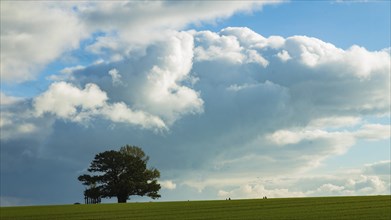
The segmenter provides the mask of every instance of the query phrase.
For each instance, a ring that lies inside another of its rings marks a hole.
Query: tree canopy
[[[147,164],[149,157],[145,155],[144,151],[140,147],[128,145],[121,147],[119,151],[110,150],[97,154],[87,170],[95,175],[86,174],[79,176],[78,179],[80,181],[85,185],[90,187],[93,186],[94,190],[98,190],[100,196],[106,198],[117,197],[119,203],[126,203],[130,196],[136,195],[139,196],[147,196],[155,199],[161,196],[157,193],[161,188],[157,181],[160,176],[160,172],[154,168],[148,169]],[[87,192],[90,189],[86,189]]]

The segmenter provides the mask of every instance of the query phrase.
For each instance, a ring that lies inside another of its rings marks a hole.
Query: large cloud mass
[[[114,4],[101,3],[81,4],[71,9],[70,23],[76,14],[91,29],[111,33],[96,37],[95,41],[83,48],[85,53],[101,54],[103,60],[87,65],[76,65],[51,76],[51,85],[39,95],[30,99],[17,98],[1,93],[1,114],[2,172],[8,179],[2,178],[2,197],[14,200],[22,196],[11,184],[15,173],[27,173],[24,181],[29,178],[29,168],[44,176],[45,163],[52,163],[65,172],[54,179],[55,183],[76,185],[74,178],[87,166],[92,154],[128,143],[141,145],[154,160],[154,165],[162,171],[164,191],[174,191],[184,199],[188,192],[203,195],[203,199],[225,197],[250,197],[263,194],[277,197],[294,196],[380,194],[388,192],[390,181],[384,173],[389,171],[389,160],[368,165],[343,179],[337,176],[297,177],[319,166],[328,158],[346,153],[358,141],[390,140],[390,128],[388,124],[366,121],[367,117],[390,117],[390,54],[388,50],[370,51],[355,45],[345,50],[318,39],[305,36],[280,37],[276,36],[265,37],[246,27],[228,27],[219,32],[205,31],[166,31],[159,37],[148,38],[138,25],[126,31],[108,31],[120,27],[125,30],[130,24],[122,21],[131,6],[137,8],[137,2],[127,3],[119,2]],[[185,9],[184,5],[158,2],[149,2],[151,7],[139,9],[139,13],[163,13],[163,9],[184,8],[178,19],[168,9],[166,18],[173,22],[172,27],[183,26],[191,21],[230,15],[233,11],[246,9],[253,4],[228,3],[227,9],[215,14],[210,11],[196,15]],[[75,40],[61,41],[51,54],[43,58],[30,56],[38,49],[20,50],[30,59],[27,66],[21,66],[19,73],[30,79],[33,75],[24,73],[45,64],[60,55],[70,44],[73,49],[84,35],[72,36]],[[11,73],[22,60],[12,55],[2,58],[2,78],[13,81]],[[157,23],[157,17],[152,16],[147,19],[150,32]],[[220,2],[200,3],[199,7],[220,6]],[[28,168],[17,163],[24,161],[39,161]],[[142,15],[132,14],[136,25]],[[141,30],[140,36],[130,37],[135,30]],[[10,36],[7,45],[18,44]],[[144,42],[135,41],[145,36]]]

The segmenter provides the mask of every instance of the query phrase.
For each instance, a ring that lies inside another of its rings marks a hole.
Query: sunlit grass
[[[363,196],[361,197],[330,197],[308,198],[266,199],[219,201],[195,201],[173,202],[159,202],[115,204],[79,205],[45,206],[15,207],[4,207],[0,209],[1,216],[1,220],[15,219],[19,220],[30,219],[60,219],[76,219],[80,220],[95,219],[391,219],[391,196]]]

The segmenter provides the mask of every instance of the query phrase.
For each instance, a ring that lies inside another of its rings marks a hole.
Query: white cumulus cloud
[[[5,1],[1,3],[1,24],[2,28],[1,35],[1,46],[2,50],[1,57],[1,76],[2,80],[16,82],[21,82],[34,79],[45,66],[59,57],[64,52],[77,49],[81,40],[87,37],[88,34],[83,23],[78,19],[76,14],[71,7],[59,7],[49,2],[29,2]]]
[[[140,111],[135,111],[131,109],[125,104],[121,102],[112,104],[108,102],[108,98],[106,92],[102,91],[96,84],[87,84],[84,89],[80,89],[69,83],[63,82],[57,82],[52,84],[47,91],[35,98],[34,103],[35,115],[40,116],[46,113],[50,113],[59,117],[60,118],[81,123],[95,116],[102,116],[114,122],[123,122],[141,126],[147,128],[152,128],[165,129],[165,124],[159,117]]]
[[[159,183],[162,187],[163,188],[170,190],[172,190],[176,188],[176,184],[172,181],[170,180],[166,180],[164,181],[159,181]]]
[[[113,68],[115,69],[111,69],[108,73],[112,78],[112,82],[114,86],[117,86],[122,84],[121,77],[122,77],[119,73],[117,69]]]
[[[53,113],[61,118],[73,120],[84,120],[83,113],[92,112],[98,109],[103,107],[108,99],[106,93],[100,89],[97,85],[93,84],[87,84],[85,88],[82,90],[76,87],[69,83],[63,82],[57,82],[53,83],[47,91],[35,98],[34,105],[37,115],[40,116],[45,113]]]

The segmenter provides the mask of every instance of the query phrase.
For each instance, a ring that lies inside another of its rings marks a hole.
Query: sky
[[[160,170],[161,201],[261,198],[370,195],[391,194],[390,165],[390,62],[390,1],[97,1],[1,1],[1,129],[0,206],[67,204],[83,201],[83,186],[76,178],[85,172],[96,153],[117,149],[127,144],[139,146],[150,156],[149,165]],[[151,201],[149,198],[131,197],[129,201]],[[104,199],[108,203],[116,200]]]

